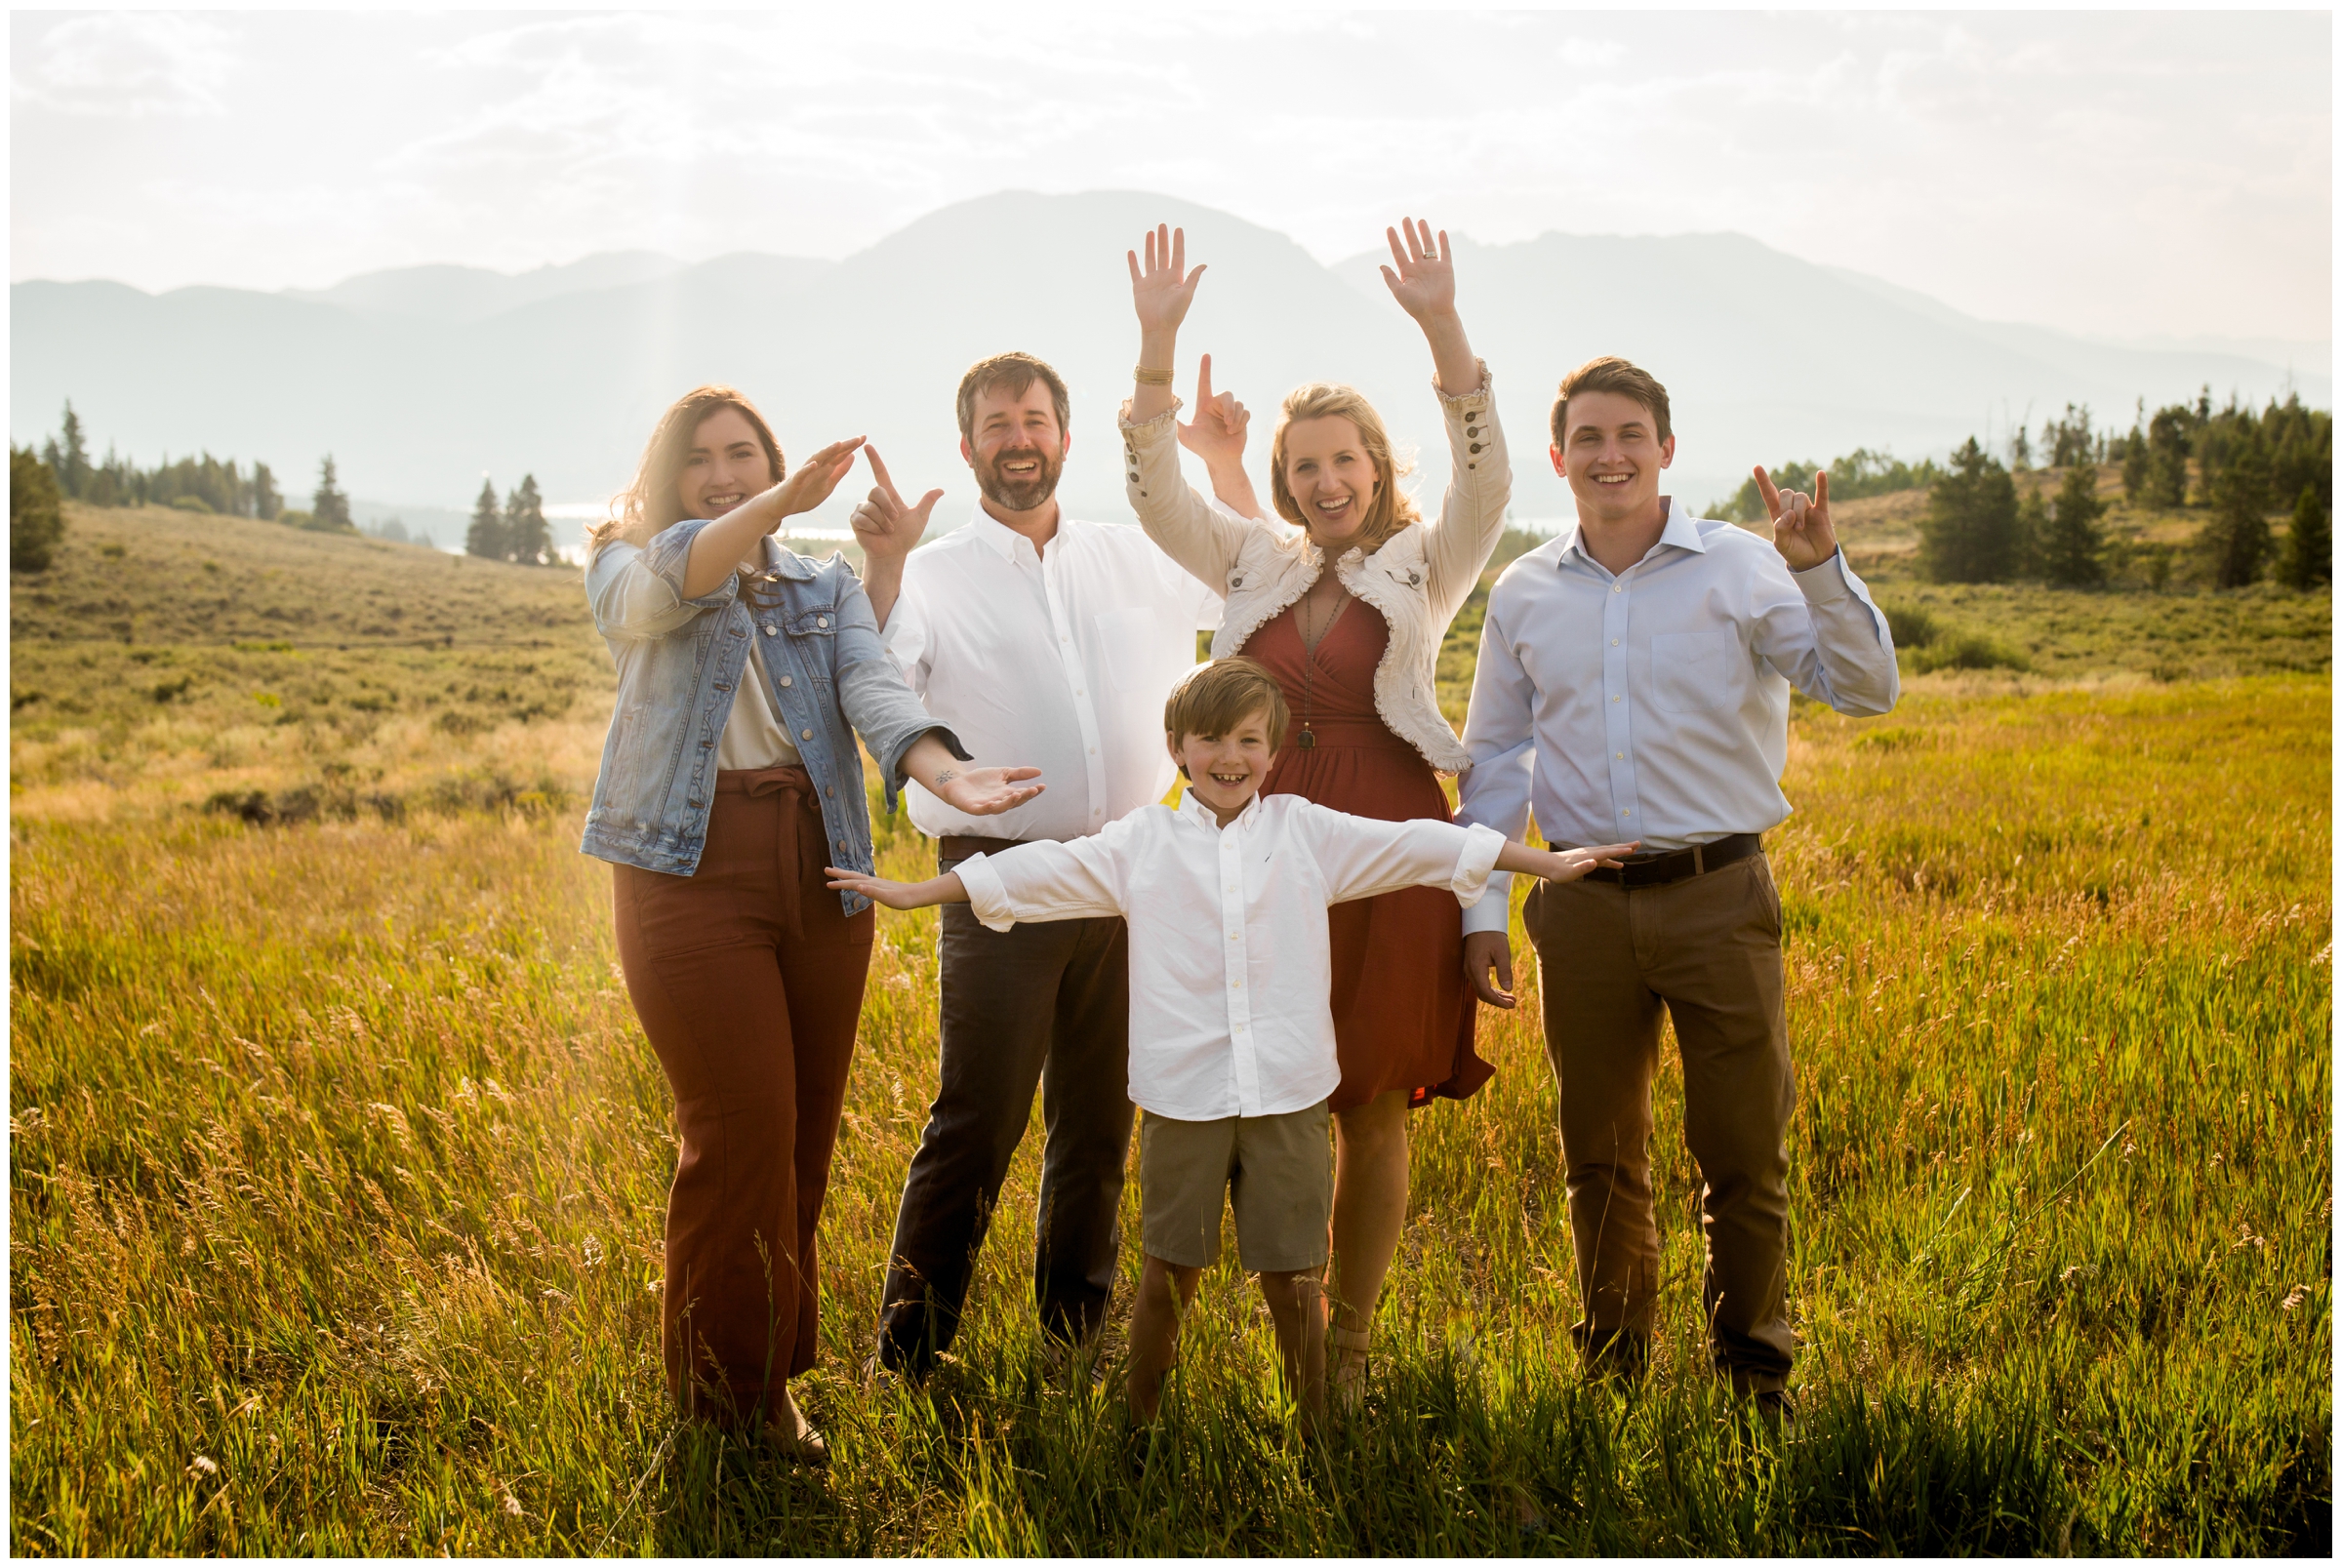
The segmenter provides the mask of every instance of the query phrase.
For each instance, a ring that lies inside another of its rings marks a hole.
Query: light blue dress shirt
[[[1808,571],[1793,573],[1769,541],[1727,523],[1684,514],[1670,502],[1664,533],[1642,559],[1615,577],[1584,550],[1575,527],[1511,564],[1490,594],[1463,744],[1471,760],[1461,780],[1458,823],[1488,824],[1514,839],[1523,838],[1531,809],[1548,843],[1573,845],[1639,840],[1644,851],[1676,849],[1778,825],[1793,810],[1782,790],[1791,685],[1849,715],[1884,714],[1899,698],[1899,676],[1887,623],[1840,553]],[[1500,872],[1465,918],[1465,932],[1506,930],[1510,876]]]

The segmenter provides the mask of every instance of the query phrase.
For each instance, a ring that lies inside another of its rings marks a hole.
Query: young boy
[[[1323,1411],[1323,1299],[1332,1178],[1326,1100],[1340,1079],[1329,1002],[1328,905],[1415,885],[1446,886],[1469,907],[1496,867],[1569,882],[1634,848],[1618,844],[1555,853],[1526,849],[1493,830],[1428,820],[1382,822],[1346,815],[1290,795],[1259,796],[1290,719],[1276,682],[1254,661],[1231,657],[1197,668],[1175,689],[1165,708],[1166,743],[1190,785],[1178,809],[1151,805],[1078,840],[1030,842],[912,885],[832,869],[830,883],[898,909],[967,901],[985,926],[1005,930],[1017,922],[1115,915],[1128,919],[1131,997],[1128,1094],[1146,1113],[1140,1142],[1144,1269],[1130,1328],[1129,1398],[1135,1420],[1151,1422],[1176,1349],[1181,1314],[1218,1252],[1221,1210],[1233,1205],[1240,1261],[1260,1277],[1287,1379],[1312,1421]]]

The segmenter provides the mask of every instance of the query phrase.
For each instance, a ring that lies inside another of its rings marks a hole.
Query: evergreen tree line
[[[542,497],[533,474],[527,474],[501,505],[491,480],[485,477],[465,536],[465,553],[478,557],[533,565],[559,565],[543,506]]]
[[[2210,511],[2197,541],[2209,579],[2221,588],[2249,585],[2271,568],[2284,584],[2303,590],[2331,582],[2331,414],[2302,407],[2296,394],[2258,413],[2234,401],[2215,413],[2206,389],[2195,406],[2170,405],[2148,417],[2142,402],[2130,432],[2092,437],[2086,406],[2043,426],[2043,452],[2064,474],[2053,498],[2014,477],[2030,466],[2032,448],[2022,427],[2012,437],[2006,465],[1971,436],[1930,488],[1918,562],[1921,574],[1941,583],[1994,583],[2029,580],[2071,588],[2099,585],[2106,580],[2105,504],[2097,495],[2099,462],[2120,463],[2126,496],[2136,504],[2173,510],[2193,503]],[[2290,530],[2281,548],[2270,526],[2271,512],[2290,512]]]
[[[1943,471],[1929,459],[1915,465],[1892,458],[1890,454],[1861,448],[1825,465],[1790,461],[1766,470],[1779,489],[1811,491],[1816,472],[1828,471],[1832,500],[1850,500],[1924,488],[1933,484]],[[1731,500],[1713,503],[1702,515],[1750,524],[1768,521],[1761,496],[1753,473]]]
[[[268,465],[255,462],[247,471],[232,458],[223,462],[209,455],[163,462],[148,470],[117,455],[110,445],[103,462],[92,462],[82,422],[68,401],[64,406],[61,432],[44,442],[39,458],[49,468],[62,497],[101,506],[172,505],[184,509],[273,519],[283,511],[283,499]]]

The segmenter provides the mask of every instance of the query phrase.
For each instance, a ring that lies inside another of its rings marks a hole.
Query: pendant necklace
[[[1316,742],[1312,725],[1313,710],[1314,623],[1312,599],[1315,584],[1306,591],[1301,601],[1303,628],[1305,696],[1302,728],[1295,744],[1301,749],[1315,749]]]

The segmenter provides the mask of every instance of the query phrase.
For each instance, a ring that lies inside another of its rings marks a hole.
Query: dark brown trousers
[[[1605,883],[1538,884],[1523,912],[1540,959],[1545,1033],[1559,1091],[1559,1122],[1583,1315],[1572,1333],[1589,1359],[1640,1360],[1656,1315],[1659,1249],[1650,1179],[1651,1081],[1657,1064],[1662,1008],[1674,1022],[1683,1066],[1685,1142],[1701,1172],[1706,1264],[1702,1293],[1715,1367],[1745,1393],[1781,1388],[1788,1382],[1794,1343],[1784,1307],[1788,1228],[1786,1130],[1795,1100],[1785,1011],[1779,900],[1763,855],[1666,886],[1632,889]]]
[[[812,781],[801,767],[719,773],[704,855],[688,878],[616,865],[614,891],[617,940],[628,991],[673,1092],[681,1149],[667,1206],[662,1337],[668,1387],[685,1415],[750,1421],[789,1377],[813,1367],[818,1336],[819,1262],[816,1241],[874,931],[872,911],[846,918],[837,894],[824,887],[827,836]]]

